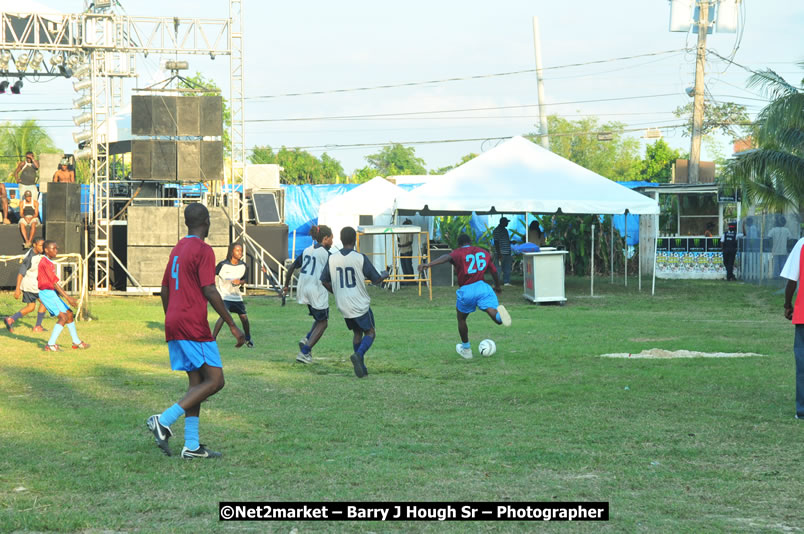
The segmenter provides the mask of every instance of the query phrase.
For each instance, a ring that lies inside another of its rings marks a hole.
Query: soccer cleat
[[[456,350],[457,352],[462,358],[467,359],[472,359],[473,357],[472,349],[470,348],[463,348],[463,346],[461,343],[457,344],[456,345]]]
[[[161,416],[157,414],[149,417],[146,423],[149,430],[153,433],[157,446],[162,450],[165,455],[170,456],[172,455],[168,444],[168,439],[173,436],[170,428],[161,424],[159,420]]]
[[[214,459],[219,458],[223,455],[220,452],[212,451],[206,448],[205,444],[199,444],[198,448],[194,450],[190,450],[186,447],[183,447],[181,454],[181,458],[186,459],[204,458],[209,459]]]
[[[91,346],[83,341],[78,344],[72,344],[72,349],[87,349]]]
[[[6,317],[3,319],[5,326],[9,332],[13,334],[14,332],[13,326],[14,322],[10,317]]]
[[[53,345],[46,345],[43,350],[46,352],[57,352],[61,351],[61,349],[59,345],[55,344]]]
[[[48,330],[39,325],[37,325],[32,328],[33,333],[34,332],[45,332]]]
[[[512,320],[510,315],[506,308],[502,305],[498,305],[497,310],[500,315],[502,326],[510,327],[512,323]]]
[[[246,345],[249,348],[253,348],[254,346],[254,345],[251,339],[247,340]]]
[[[300,363],[309,364],[311,364],[313,360],[311,354],[304,354],[303,352],[299,352],[299,353],[296,357],[296,361]]]
[[[351,362],[352,362],[355,374],[359,378],[364,378],[368,373],[363,361],[363,356],[356,353],[353,353],[350,357]]]

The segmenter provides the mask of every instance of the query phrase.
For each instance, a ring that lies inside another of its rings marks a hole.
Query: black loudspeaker
[[[152,123],[153,127],[151,135],[158,136],[176,136],[178,123],[177,102],[178,97],[172,96],[152,96]]]
[[[198,180],[202,178],[201,167],[201,141],[177,141],[177,178],[180,180]]]
[[[281,222],[281,215],[278,202],[274,193],[252,193],[252,200],[254,208],[255,218],[257,224],[273,224]]]
[[[222,180],[224,177],[223,162],[223,145],[222,141],[202,141],[200,158],[201,164],[201,176],[202,180]]]
[[[199,98],[200,118],[200,135],[203,136],[221,137],[223,134],[223,116],[222,97],[218,96],[203,96]]]
[[[196,137],[201,135],[200,130],[200,97],[187,97],[178,97],[176,101],[177,107],[177,130],[179,136],[191,136]]]
[[[149,140],[132,140],[131,148],[132,152],[132,170],[131,175],[132,179],[151,179],[152,174],[151,167],[152,145],[153,141]]]
[[[152,96],[132,96],[132,107],[131,120],[132,134],[140,136],[151,136],[153,131],[152,112]]]
[[[278,260],[280,264],[284,264],[286,258],[288,253],[288,226],[283,224],[278,225],[264,226],[248,225],[246,229],[247,235],[252,238]],[[254,256],[254,251],[252,247],[248,247],[247,258],[249,265],[249,276],[253,279],[253,273],[259,271],[261,267],[256,262]]]
[[[157,140],[151,141],[152,145],[151,158],[151,179],[158,180],[175,180],[177,175],[177,145],[176,141],[168,141]]]
[[[80,184],[76,183],[67,183],[55,182],[49,184],[44,216],[46,222],[68,222],[77,223],[81,221],[81,208],[80,203],[81,197]]]
[[[79,222],[49,221],[45,227],[45,239],[58,242],[59,248],[59,254],[81,253],[81,244],[82,226]]]

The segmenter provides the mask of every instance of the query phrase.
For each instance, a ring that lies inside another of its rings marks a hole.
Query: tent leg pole
[[[628,214],[626,210],[625,216],[624,229],[624,286],[627,287],[628,285],[627,271],[628,259],[628,243],[627,245],[628,237],[628,227],[627,218]]]
[[[593,224],[591,228],[592,229],[591,242],[591,271],[590,276],[591,280],[590,285],[591,283],[590,290],[590,296],[594,297],[594,278],[595,272],[594,268],[595,254],[595,246],[594,248],[595,240],[595,225]]]
[[[613,220],[613,216],[610,216],[610,230],[611,234],[610,235],[610,268],[611,284],[614,285],[614,248],[613,241],[614,233]]]
[[[659,215],[655,215],[655,220],[654,253],[653,269],[652,286],[652,290],[651,294],[655,296],[655,284],[656,276],[657,256],[658,249],[659,221]]]

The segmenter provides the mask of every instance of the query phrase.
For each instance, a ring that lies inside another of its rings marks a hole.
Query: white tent
[[[656,201],[597,174],[541,147],[522,137],[517,136],[420,187],[399,197],[396,205],[400,213],[412,213],[419,212],[423,215],[444,215],[460,213],[555,213],[559,210],[565,214],[623,214],[627,211],[632,214],[659,214],[659,207]]]

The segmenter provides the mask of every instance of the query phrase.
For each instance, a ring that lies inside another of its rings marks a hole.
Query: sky
[[[684,91],[694,83],[695,53],[696,35],[669,31],[670,6],[667,0],[577,0],[565,2],[448,0],[393,3],[362,0],[289,2],[245,1],[246,112],[246,146],[303,147],[318,156],[325,152],[341,162],[347,174],[366,165],[365,156],[379,151],[383,143],[411,143],[429,171],[457,163],[465,154],[486,151],[499,143],[498,138],[538,131],[538,101],[532,17],[539,17],[546,111],[573,120],[588,116],[625,123],[644,147],[643,128],[661,127],[664,138],[672,146],[689,152],[689,139],[684,137],[672,110],[691,101]],[[787,0],[744,0],[739,34],[709,34],[706,48],[725,57],[733,57],[734,64],[708,54],[705,83],[714,101],[743,103],[753,118],[766,102],[758,90],[745,88],[750,73],[739,65],[755,70],[771,68],[797,85],[804,75],[798,63],[804,60],[804,3]],[[16,111],[70,106],[75,97],[70,80],[58,79],[42,83],[27,78],[21,95],[0,95],[0,120],[38,119],[48,130],[59,148],[73,151],[71,111]],[[198,18],[227,18],[229,1],[120,0],[128,15]],[[215,81],[229,95],[228,58],[188,57],[192,69]],[[159,68],[164,58],[152,55],[137,58],[138,78],[127,85],[143,87],[167,77]],[[81,12],[84,0],[36,0],[59,12]],[[341,92],[336,90],[427,82],[403,87]],[[727,156],[732,153],[728,138],[717,138],[718,150]],[[28,0],[2,1],[0,6],[25,5]],[[714,153],[705,145],[703,160]]]

